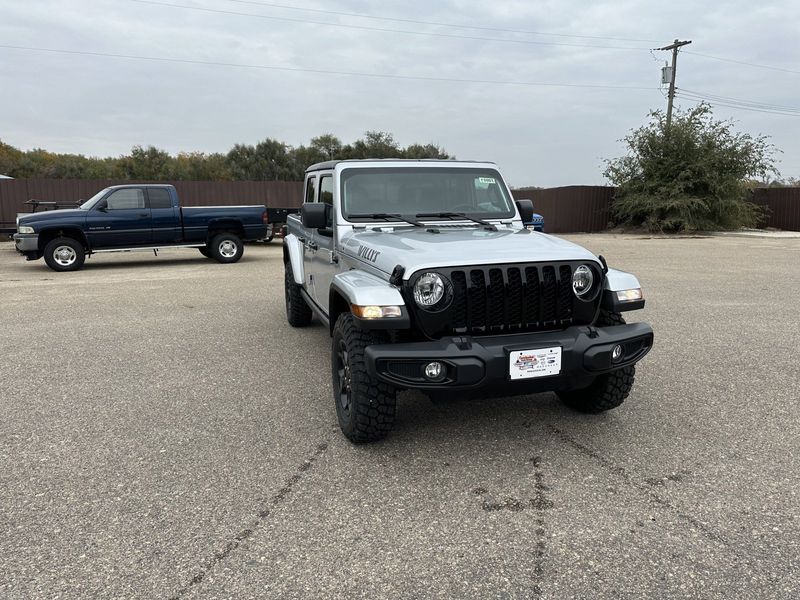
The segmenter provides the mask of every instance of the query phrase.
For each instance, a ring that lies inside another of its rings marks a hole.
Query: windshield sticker
[[[496,182],[495,178],[487,177],[480,177],[478,182],[485,184],[495,184]]]

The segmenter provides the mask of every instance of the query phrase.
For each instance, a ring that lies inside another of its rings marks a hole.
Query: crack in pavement
[[[536,541],[534,555],[534,574],[535,582],[532,589],[534,597],[539,598],[542,596],[542,585],[544,581],[544,567],[546,547],[545,516],[545,511],[554,505],[546,496],[547,487],[544,483],[544,475],[541,466],[541,457],[536,456],[531,459],[534,469],[534,480],[535,496],[532,504],[537,512],[536,523],[537,527],[535,532],[536,536]]]
[[[594,450],[582,444],[555,426],[548,424],[548,428],[562,440],[583,455],[593,459],[613,474],[618,476],[629,486],[647,495],[653,503],[668,510],[681,519],[687,522],[708,538],[717,542],[729,549],[735,555],[742,558],[729,541],[697,518],[685,512],[654,491],[650,485],[637,481],[622,467],[617,465]]]
[[[328,448],[328,443],[321,443],[316,448],[315,452],[308,458],[303,461],[297,469],[297,472],[287,479],[283,487],[270,498],[268,502],[259,507],[256,517],[243,529],[233,536],[232,540],[228,541],[225,546],[204,563],[201,568],[188,583],[171,596],[169,600],[179,600],[195,586],[202,582],[210,571],[229,556],[243,541],[247,540],[270,514],[272,510],[276,507],[292,492],[295,485],[300,481],[302,477]]]

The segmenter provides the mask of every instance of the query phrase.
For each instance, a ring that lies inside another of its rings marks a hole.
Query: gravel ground
[[[419,393],[401,394],[396,430],[384,443],[355,447],[338,432],[329,381],[329,336],[321,325],[293,331],[284,318],[280,246],[249,246],[241,263],[221,266],[187,250],[95,256],[80,273],[58,274],[18,257],[10,244],[0,244],[0,354],[0,598],[396,598],[400,597],[573,598],[795,598],[800,596],[800,383],[797,354],[800,240],[728,238],[668,239],[599,235],[570,237],[641,277],[649,303],[635,318],[650,321],[656,333],[656,347],[638,368],[635,390],[622,408],[596,417],[569,412],[552,394],[432,404]]]

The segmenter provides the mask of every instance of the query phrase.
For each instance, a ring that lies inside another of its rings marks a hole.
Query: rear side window
[[[143,190],[136,188],[115,190],[106,200],[106,206],[108,210],[145,209],[145,202]]]
[[[172,202],[168,190],[161,188],[152,188],[148,190],[149,205],[151,209],[155,209],[172,208]]]
[[[316,193],[316,177],[312,176],[307,179],[306,185],[305,198],[305,202],[314,202]]]
[[[320,183],[320,202],[329,204],[333,204],[333,179],[331,175],[326,175],[321,178]]]

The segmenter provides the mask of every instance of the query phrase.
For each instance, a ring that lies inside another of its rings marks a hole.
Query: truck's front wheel
[[[78,270],[83,266],[85,259],[86,251],[83,245],[78,241],[72,238],[60,237],[50,241],[45,247],[43,255],[46,263],[51,269],[61,272]]]
[[[217,235],[212,238],[209,248],[211,257],[221,263],[234,263],[241,259],[244,251],[243,243],[237,235],[225,232]]]
[[[333,330],[332,355],[332,383],[337,415],[341,430],[351,442],[360,443],[376,441],[385,437],[393,427],[396,408],[396,393],[393,387],[370,376],[367,370],[364,354],[365,348],[370,345],[384,342],[379,333],[362,330],[355,324],[353,316],[349,313],[343,313],[338,319]]]
[[[564,404],[580,412],[595,414],[607,411],[620,406],[628,396],[633,386],[635,375],[635,366],[631,365],[597,377],[590,386],[582,389],[558,392],[558,395]],[[596,325],[602,327],[625,325],[625,320],[620,314],[606,311],[601,311]]]

